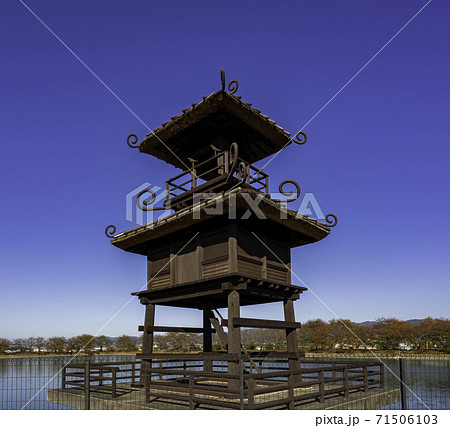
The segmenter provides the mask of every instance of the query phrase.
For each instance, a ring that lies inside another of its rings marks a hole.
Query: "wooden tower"
[[[298,183],[289,180],[282,183],[279,188],[281,199],[275,199],[269,195],[268,175],[251,164],[277,152],[293,142],[301,144],[307,139],[301,132],[294,139],[273,121],[234,94],[237,82],[231,82],[226,93],[224,74],[222,70],[222,88],[163,124],[138,144],[136,135],[128,136],[129,145],[181,169],[182,173],[166,182],[164,206],[156,209],[150,204],[156,199],[152,190],[145,190],[137,196],[137,205],[144,210],[169,208],[175,212],[150,224],[110,236],[113,245],[125,251],[146,256],[148,269],[147,289],[134,293],[145,307],[145,324],[139,328],[144,335],[141,359],[148,371],[145,382],[148,397],[157,395],[154,378],[161,379],[162,371],[166,370],[171,382],[161,396],[182,387],[187,370],[174,377],[170,370],[155,366],[154,362],[162,358],[198,361],[205,376],[216,374],[215,361],[226,361],[226,389],[231,394],[238,393],[239,377],[243,369],[248,373],[257,370],[253,354],[244,350],[241,344],[241,327],[286,330],[287,352],[275,353],[284,358],[293,374],[300,366],[296,330],[301,326],[295,319],[293,302],[307,289],[291,283],[291,248],[317,242],[329,234],[330,226],[286,208],[283,202],[295,200],[301,192]],[[154,332],[200,332],[203,336],[203,351],[194,355],[153,353]],[[154,320],[158,305],[197,309],[203,312],[203,325],[196,328],[156,326]],[[282,301],[285,321],[243,318],[240,313],[241,306],[261,304]],[[215,331],[227,351],[212,352],[212,335]],[[227,308],[228,318],[224,319],[218,310]],[[292,185],[295,192],[284,192],[284,185]]]

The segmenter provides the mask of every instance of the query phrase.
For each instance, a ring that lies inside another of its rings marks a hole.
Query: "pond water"
[[[63,366],[70,361],[74,363],[84,362],[88,359],[93,362],[117,362],[134,360],[133,356],[97,356],[93,357],[45,357],[5,359],[0,359],[0,409],[64,410],[72,408],[65,406],[47,402],[47,389],[61,388],[61,371]],[[405,382],[407,386],[407,403],[408,409],[449,409],[450,385],[450,360],[437,359],[405,359]],[[385,366],[386,386],[399,388],[399,363],[397,359],[382,359]],[[313,367],[315,362],[321,358],[308,358],[304,364],[305,367]],[[386,409],[401,409],[400,402],[389,405]]]

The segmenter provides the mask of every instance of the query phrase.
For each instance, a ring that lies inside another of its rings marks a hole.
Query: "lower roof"
[[[325,224],[301,214],[296,211],[288,209],[273,201],[267,195],[257,200],[258,195],[264,195],[260,192],[246,188],[238,188],[218,196],[212,200],[205,200],[200,204],[193,207],[188,207],[184,209],[153,222],[115,235],[110,242],[116,247],[129,252],[146,255],[148,245],[160,239],[169,239],[176,234],[185,233],[187,229],[204,230],[208,229],[208,223],[213,221],[225,224],[229,219],[231,210],[235,208],[238,220],[249,208],[249,199],[253,200],[266,219],[258,219],[255,215],[246,223],[261,229],[274,228],[282,234],[291,248],[300,246],[319,241],[327,236],[331,230]],[[213,208],[219,204],[223,205],[223,212],[220,216],[206,213],[204,209]]]

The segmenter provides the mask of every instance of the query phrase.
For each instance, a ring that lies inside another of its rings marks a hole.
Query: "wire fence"
[[[347,410],[370,409],[397,410],[436,410],[449,409],[450,381],[450,359],[448,355],[434,355],[400,358],[378,358],[322,357],[302,358],[299,366],[291,367],[288,361],[263,356],[230,361],[225,357],[207,361],[198,359],[193,354],[187,358],[162,358],[142,363],[133,356],[47,357],[0,359],[0,409],[5,410],[62,410],[79,409],[126,410],[143,409],[257,409],[261,408],[310,410],[343,409]]]

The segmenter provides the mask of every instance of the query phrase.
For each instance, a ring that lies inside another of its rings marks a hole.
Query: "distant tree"
[[[95,337],[89,334],[83,334],[79,336],[77,336],[77,339],[79,343],[80,349],[86,353],[86,354],[90,354],[92,353],[95,346]]]
[[[350,349],[357,348],[359,342],[355,331],[356,329],[356,325],[348,319],[343,320],[333,320],[329,321],[329,346],[335,348],[342,349]]]
[[[97,337],[96,336],[94,343],[95,347],[99,347],[101,352],[112,350],[113,348],[114,343],[112,339],[106,336],[102,335]]]
[[[334,346],[334,340],[331,335],[331,326],[327,323],[320,319],[311,320],[304,323],[298,333],[299,345],[304,348],[316,351],[329,349]]]
[[[358,338],[357,343],[357,348],[369,349],[375,347],[375,339],[374,330],[372,325],[368,325],[354,324],[353,329],[354,332]]]
[[[258,349],[264,350],[285,349],[286,347],[285,333],[279,330],[265,329],[245,329],[241,331],[241,338],[244,348],[250,350],[260,348]]]
[[[200,335],[191,333],[177,333],[172,332],[165,334],[159,334],[154,336],[154,348],[160,350],[179,352],[186,352],[196,350],[200,350],[202,347],[202,340]]]
[[[117,338],[115,342],[115,348],[119,351],[135,351],[138,349],[137,346],[138,341],[137,338],[125,335],[122,335]]]
[[[94,344],[94,336],[87,334],[83,334],[81,335],[69,338],[67,342],[67,348],[70,353],[77,353],[82,351],[89,355],[93,352]]]
[[[80,351],[82,347],[78,338],[78,336],[74,336],[67,339],[67,351],[70,353],[76,353]]]
[[[17,338],[12,341],[12,346],[16,349],[18,349],[21,353],[26,352],[27,348],[27,344],[26,340],[21,338]]]
[[[47,341],[47,347],[50,352],[58,353],[59,354],[63,353],[66,347],[68,340],[64,337],[49,337]]]
[[[436,319],[429,317],[420,323],[418,327],[420,331],[420,339],[423,348],[430,350],[441,350],[446,352],[450,352],[450,320],[442,318]]]
[[[153,345],[156,350],[166,350],[168,349],[167,344],[167,338],[165,334],[155,334],[154,337],[154,343]]]
[[[42,349],[47,346],[47,340],[43,337],[36,337],[34,342],[34,346],[37,348],[38,354],[41,354]]]
[[[0,353],[4,353],[11,345],[11,341],[8,339],[4,338],[0,338]]]
[[[28,352],[33,352],[33,349],[35,346],[36,339],[34,337],[30,337],[26,339],[25,338],[26,350]]]
[[[198,334],[188,333],[175,333],[171,332],[166,334],[166,344],[167,350],[178,352],[184,352],[196,350],[200,349],[199,338]]]
[[[413,339],[413,334],[414,328],[408,321],[400,321],[395,318],[378,318],[374,327],[375,339],[378,349],[391,350],[399,349],[400,343],[410,343],[411,339]]]

